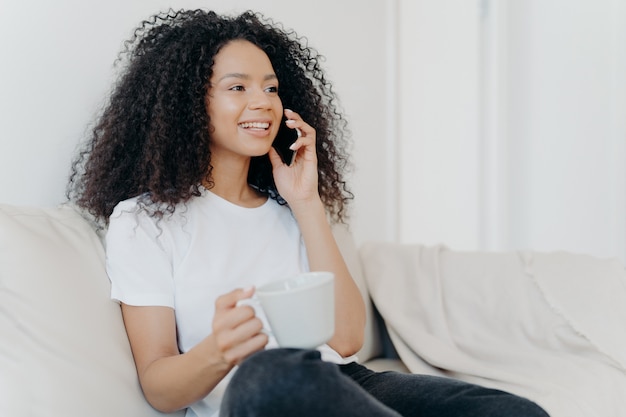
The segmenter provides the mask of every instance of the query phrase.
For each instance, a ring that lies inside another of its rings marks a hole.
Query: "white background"
[[[457,248],[567,250],[626,259],[626,2],[622,0],[518,0],[462,1],[400,1],[400,150],[399,231],[400,241],[443,242]]]
[[[115,76],[112,64],[124,41],[141,20],[168,6],[212,8],[223,13],[253,8],[295,29],[326,57],[326,67],[348,115],[354,141],[352,187],[356,195],[352,225],[357,242],[380,240],[445,244],[457,249],[561,249],[626,259],[626,0],[315,0],[229,0],[214,1],[110,0],[105,2],[69,0],[0,0],[0,203],[28,205],[54,205],[62,202],[71,159],[79,141],[83,139]]]

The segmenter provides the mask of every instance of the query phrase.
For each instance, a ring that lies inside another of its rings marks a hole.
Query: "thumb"
[[[281,158],[277,151],[272,147],[271,147],[268,153],[269,158],[273,168],[277,168],[283,165],[284,165],[284,163]]]
[[[240,300],[251,298],[255,291],[254,286],[243,289],[239,288],[232,291],[228,293],[221,295],[216,301],[216,310],[226,309],[235,307]]]

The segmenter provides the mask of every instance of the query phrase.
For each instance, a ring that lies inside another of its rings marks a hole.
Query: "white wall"
[[[378,191],[385,188],[385,179],[380,175],[381,159],[385,161],[386,99],[387,63],[380,57],[385,52],[387,3],[383,0],[368,2],[368,8],[356,0],[345,1],[321,0],[297,3],[289,0],[221,0],[207,1],[121,0],[95,1],[73,0],[0,0],[0,13],[3,21],[0,30],[0,201],[4,203],[32,205],[54,205],[64,200],[64,192],[71,159],[78,141],[82,139],[93,116],[103,101],[114,76],[112,65],[123,42],[139,22],[156,12],[173,5],[177,8],[210,7],[221,12],[240,11],[250,8],[263,12],[303,35],[327,58],[325,64],[349,118],[355,143],[354,160],[357,169],[352,182],[357,197],[353,220],[357,240],[386,239],[385,223],[378,218],[387,218],[388,204]]]
[[[443,243],[459,249],[510,249],[567,250],[626,259],[626,8],[624,0],[487,0],[477,1],[455,0],[401,0],[401,20],[399,113],[401,128],[399,162],[401,179],[399,217],[401,242]]]
[[[624,1],[607,0],[589,1],[565,1],[518,0],[510,2],[508,48],[510,52],[507,70],[508,109],[507,136],[509,150],[508,181],[510,191],[508,214],[511,221],[508,239],[509,245],[549,250],[566,247],[578,251],[626,259],[626,153],[626,105],[626,9]]]
[[[479,240],[479,181],[478,172],[479,154],[479,109],[477,105],[479,97],[479,73],[478,14],[476,2],[461,0],[408,0],[400,2],[399,73],[399,146],[398,158],[399,174],[399,241],[430,243],[447,242],[457,247],[468,248],[477,247]]]

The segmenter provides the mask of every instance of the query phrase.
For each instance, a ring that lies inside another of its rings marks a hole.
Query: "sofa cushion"
[[[149,406],[140,389],[119,306],[109,298],[110,285],[104,267],[104,254],[101,242],[88,223],[71,207],[49,208],[29,208],[0,205],[0,391],[2,395],[0,416],[57,416],[74,415],[97,416],[152,416],[163,415]]]
[[[606,260],[573,253],[505,252],[498,253],[456,251],[440,246],[406,245],[386,243],[372,243],[361,247],[361,257],[370,294],[386,323],[391,338],[401,358],[411,371],[452,377],[501,389],[532,399],[544,407],[552,417],[617,417],[623,415],[626,403],[626,275],[623,265],[616,260]]]

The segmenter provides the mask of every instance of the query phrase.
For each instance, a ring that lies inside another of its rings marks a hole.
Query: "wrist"
[[[232,369],[233,365],[228,363],[223,354],[218,348],[216,339],[214,334],[211,334],[188,352],[193,353],[198,357],[198,364],[203,364],[204,367],[212,373],[215,373],[225,375]]]
[[[289,203],[289,206],[295,217],[298,220],[306,218],[310,218],[312,216],[322,214],[325,216],[325,207],[318,195],[312,198],[300,200]]]

